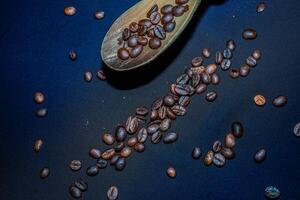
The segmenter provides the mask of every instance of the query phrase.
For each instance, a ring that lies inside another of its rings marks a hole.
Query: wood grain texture
[[[150,48],[147,44],[144,48],[143,52],[136,58],[130,58],[124,61],[118,58],[117,52],[120,47],[118,43],[118,38],[122,37],[122,32],[124,28],[128,27],[131,22],[137,22],[142,19],[146,18],[147,13],[153,5],[157,4],[160,8],[167,4],[175,5],[175,0],[142,0],[128,10],[115,21],[107,33],[103,41],[101,49],[101,55],[102,59],[107,66],[114,70],[119,71],[124,71],[132,69],[137,68],[144,65],[149,63],[166,50],[178,37],[185,28],[191,19],[197,8],[201,2],[201,0],[190,0],[188,4],[190,10],[180,17],[175,17],[176,26],[173,32],[167,34],[166,39],[162,41],[162,46],[158,49],[155,50]]]

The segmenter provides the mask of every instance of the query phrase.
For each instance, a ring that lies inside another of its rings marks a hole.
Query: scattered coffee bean
[[[125,128],[126,128],[126,131],[130,134],[134,134],[137,130],[139,126],[139,122],[137,118],[136,117],[130,116],[127,120]]]
[[[213,164],[217,167],[223,167],[225,165],[226,161],[225,157],[220,153],[216,153],[214,156],[213,160]]]
[[[168,107],[166,113],[167,113],[167,117],[172,120],[175,120],[176,119],[176,115],[172,110],[172,109]]]
[[[229,72],[231,78],[233,79],[237,79],[238,78],[240,74],[239,75],[239,70],[233,69],[232,68]]]
[[[107,196],[108,200],[116,200],[118,197],[118,190],[116,186],[112,186],[108,189],[107,194]]]
[[[76,51],[72,50],[69,52],[69,58],[73,61],[77,59],[77,55]]]
[[[229,50],[234,51],[236,47],[236,44],[234,40],[229,40],[226,42],[226,46]]]
[[[182,85],[183,85],[187,84],[190,78],[187,74],[182,74],[179,76],[178,77],[176,80],[176,83]]]
[[[137,138],[139,143],[143,143],[146,142],[148,135],[146,128],[141,128],[138,133]]]
[[[257,32],[253,29],[249,28],[244,30],[242,35],[243,37],[243,39],[248,40],[252,40],[257,38]]]
[[[110,160],[114,155],[115,154],[115,150],[111,148],[112,149],[108,149],[103,152],[101,156],[102,158],[106,160]]]
[[[293,131],[295,136],[298,137],[300,137],[300,122],[298,123],[294,126],[294,127]]]
[[[104,18],[105,16],[105,12],[103,11],[96,11],[94,16],[95,16],[96,19],[100,20]]]
[[[220,76],[217,74],[215,73],[211,75],[211,83],[214,85],[218,85],[220,82]]]
[[[132,147],[138,142],[136,137],[132,137],[128,139],[127,144],[129,147]]]
[[[217,51],[215,57],[215,63],[219,65],[221,64],[223,60],[223,56],[221,52],[219,51]]]
[[[67,16],[72,16],[76,14],[76,8],[72,6],[67,6],[69,7],[65,7],[64,10],[64,14]]]
[[[48,109],[46,108],[39,108],[36,112],[36,116],[39,117],[45,117],[48,113]]]
[[[43,143],[43,141],[41,139],[37,139],[34,144],[33,146],[33,150],[38,153],[38,151],[39,153],[42,147]]]
[[[223,52],[223,57],[226,59],[231,59],[232,57],[232,53],[230,49],[225,49]]]
[[[186,114],[186,109],[184,107],[180,106],[174,106],[170,109],[178,116],[182,116]]]
[[[144,151],[145,149],[145,145],[142,143],[137,143],[136,145],[135,143],[134,149],[138,152],[140,153]]]
[[[265,9],[266,4],[263,2],[259,2],[261,3],[258,3],[256,7],[256,11],[259,13],[263,12]]]
[[[203,72],[202,74],[201,72],[201,77],[202,83],[206,84],[210,84],[211,83],[211,79],[210,75],[205,72]]]
[[[147,127],[147,131],[149,135],[153,135],[156,131],[159,131],[157,130],[161,127],[157,124],[152,124]]]
[[[74,182],[74,186],[75,186],[83,192],[87,191],[88,189],[88,185],[83,179],[79,179]]]
[[[47,167],[45,167],[41,169],[40,173],[40,177],[41,179],[45,179],[49,177],[50,173],[50,169]]]
[[[158,11],[158,6],[156,3],[155,5],[151,7],[151,8],[147,13],[147,17],[150,18],[151,14]]]
[[[231,126],[231,130],[233,135],[238,138],[241,138],[243,136],[244,130],[244,129],[241,123],[239,122],[233,122]]]
[[[111,145],[115,142],[115,138],[110,134],[109,133],[106,133],[102,134],[102,140],[105,144],[110,145]]]
[[[121,150],[125,147],[125,143],[123,142],[117,142],[114,146],[114,148],[115,152],[119,152],[117,153],[121,152]]]
[[[171,178],[175,178],[176,176],[176,169],[173,167],[169,167],[167,170],[167,175]]]
[[[149,41],[149,47],[153,49],[158,49],[161,45],[161,40],[155,37],[153,39],[152,37]]]
[[[227,159],[229,159],[229,160],[234,158],[235,157],[235,153],[231,148],[223,147],[222,148],[220,153]]]
[[[244,64],[244,65],[241,66],[239,72],[239,73],[241,77],[245,77],[249,75],[250,71],[250,67],[249,66]]]
[[[213,145],[212,150],[216,153],[220,151],[222,147],[222,145],[221,141],[217,140],[213,143]]]
[[[202,52],[202,53],[205,58],[209,58],[211,54],[209,49],[208,48],[204,48]]]
[[[125,140],[127,136],[127,132],[125,128],[122,126],[118,126],[116,129],[115,134],[116,140],[119,142],[121,142]]]
[[[95,159],[97,159],[101,157],[101,151],[100,150],[95,148],[91,148],[89,151],[90,158],[91,157]]]
[[[84,80],[87,82],[91,82],[93,76],[91,72],[88,71],[84,73]]]
[[[273,186],[268,186],[265,190],[264,194],[266,198],[271,199],[279,199],[280,195],[280,193],[279,189]]]
[[[118,51],[118,57],[123,60],[127,60],[130,56],[129,55],[129,51],[125,48],[120,48]]]
[[[173,31],[174,30],[176,26],[176,22],[174,20],[173,22],[169,22],[169,23],[163,25],[163,27],[165,31],[165,32],[169,33]]]
[[[264,96],[260,95],[256,95],[255,97],[254,95],[253,101],[254,99],[254,103],[258,106],[264,106],[266,104],[266,100]]]
[[[259,163],[263,162],[266,158],[266,150],[262,148],[263,149],[260,149],[255,153],[254,158],[255,162]]]
[[[103,70],[102,71],[101,69],[97,71],[97,76],[99,80],[106,80],[106,76]]]
[[[158,12],[152,12],[149,17],[150,20],[153,25],[156,25],[160,22],[161,18],[161,14]]]
[[[110,163],[110,165],[115,165],[119,159],[120,157],[120,156],[116,154],[111,158]]]
[[[277,96],[277,97],[273,99],[272,104],[276,107],[281,107],[285,106],[288,102],[288,98],[285,96],[279,95],[281,96]]]
[[[203,58],[201,57],[194,57],[196,58],[192,59],[192,66],[194,67],[198,67],[202,65],[203,63]]]
[[[157,144],[161,141],[162,137],[162,135],[160,131],[156,131],[151,137],[151,141],[153,144]]]
[[[78,188],[74,186],[70,186],[69,188],[69,192],[72,197],[76,199],[78,199],[82,198],[82,191]]]
[[[206,100],[209,102],[214,102],[212,101],[216,100],[217,96],[217,93],[213,91],[212,92],[208,92],[206,95]]]
[[[257,60],[258,60],[261,58],[261,54],[262,55],[260,50],[259,49],[255,49],[252,53],[252,57]]]
[[[81,161],[79,160],[72,160],[69,165],[69,168],[73,171],[79,171],[81,169],[82,165]]]
[[[206,67],[205,72],[210,75],[216,72],[217,68],[217,65],[213,63],[214,64],[210,64]]]
[[[172,97],[174,96],[168,95],[164,97],[164,103],[166,106],[170,106],[170,107],[174,105],[176,102],[174,98]]]
[[[124,158],[119,158],[116,163],[115,165],[115,169],[119,171],[121,171],[125,168],[126,164],[126,159]]]
[[[101,159],[102,158],[98,159],[96,164],[99,169],[103,169],[107,167],[108,163],[107,160]]]
[[[169,132],[171,133],[167,133],[164,137],[163,139],[164,143],[169,144],[174,143],[178,138],[178,134],[174,132]]]
[[[166,118],[166,119],[163,120],[160,125],[160,130],[163,132],[167,131],[171,126],[171,121],[172,123],[171,119]]]
[[[195,147],[192,152],[192,155],[193,159],[199,159],[202,155],[201,149],[199,147]]]
[[[191,98],[188,96],[181,96],[178,101],[179,105],[185,107],[187,107],[191,101]]]
[[[249,56],[246,60],[246,64],[251,67],[255,67],[257,64],[257,62],[255,58],[251,56]]]
[[[131,148],[127,147],[124,147],[121,152],[120,155],[125,158],[129,157],[131,154],[132,153]]]
[[[93,165],[89,167],[88,167],[86,171],[86,174],[89,176],[95,176],[99,173],[99,169],[97,165]]]
[[[148,110],[145,106],[141,106],[136,109],[136,113],[137,115],[146,116],[148,114]]]
[[[227,59],[223,59],[225,60],[222,60],[221,65],[221,69],[225,71],[229,69],[231,65],[231,60]]]
[[[195,93],[200,94],[204,93],[207,89],[207,85],[202,83],[201,83],[197,86],[196,91],[197,92]]]
[[[35,103],[40,104],[44,103],[45,101],[45,95],[41,92],[36,92],[34,95],[34,99]]]
[[[225,139],[225,146],[229,148],[231,148],[235,147],[236,141],[235,143],[235,138],[233,134],[229,133],[230,134],[226,134]]]
[[[206,166],[210,166],[212,164],[214,156],[214,152],[212,151],[208,151],[204,158],[204,163]]]
[[[166,118],[166,108],[167,107],[163,106],[159,108],[161,109],[158,110],[158,117],[162,120]]]

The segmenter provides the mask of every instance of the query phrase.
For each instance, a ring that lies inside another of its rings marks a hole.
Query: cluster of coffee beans
[[[241,138],[243,135],[244,129],[241,123],[239,122],[233,122],[231,126],[231,133],[226,134],[225,136],[224,145],[222,145],[222,142],[218,140],[215,141],[212,146],[212,149],[206,153],[204,158],[203,161],[206,166],[209,166],[213,164],[217,167],[222,167],[226,164],[226,160],[230,160],[234,158],[235,156],[234,148],[236,145],[236,138]]]
[[[72,197],[78,199],[82,197],[83,193],[83,192],[87,191],[88,187],[88,185],[83,179],[79,179],[75,181],[74,182],[69,188],[69,191]]]
[[[88,71],[87,70],[84,74],[84,80],[87,82],[91,82],[93,78],[93,76],[92,72]],[[100,68],[97,72],[97,78],[100,80],[106,80],[106,76],[103,70],[101,69]]]
[[[189,0],[176,0],[174,5],[169,4],[165,5],[160,9],[156,3],[147,13],[147,19],[142,19],[138,22],[132,22],[129,27],[124,29],[122,33],[122,36],[119,40],[119,44],[123,46],[117,52],[118,57],[122,60],[126,60],[130,58],[136,58],[142,53],[144,46],[148,45],[152,49],[157,49],[161,46],[162,42],[161,41],[165,39],[168,33],[174,31],[176,24],[175,17],[179,17],[189,10],[189,6],[187,4]]]

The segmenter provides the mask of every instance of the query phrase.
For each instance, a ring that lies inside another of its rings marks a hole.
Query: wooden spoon
[[[149,63],[156,58],[168,48],[179,36],[185,28],[191,19],[198,7],[202,0],[191,0],[185,5],[189,5],[189,10],[179,17],[175,17],[176,25],[175,29],[171,32],[166,34],[166,39],[162,40],[162,44],[161,47],[155,50],[150,48],[148,45],[144,47],[143,51],[138,57],[134,58],[130,58],[126,60],[122,60],[118,57],[117,52],[120,47],[121,47],[118,40],[122,35],[123,30],[128,27],[131,22],[138,22],[142,19],[146,19],[147,12],[156,4],[157,4],[160,10],[164,5],[168,4],[175,5],[175,0],[142,0],[128,10],[116,20],[110,28],[105,37],[102,44],[101,53],[102,58],[106,65],[110,68],[117,71],[125,71],[140,67],[144,65]]]

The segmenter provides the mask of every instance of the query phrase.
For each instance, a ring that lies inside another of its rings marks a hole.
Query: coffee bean
[[[148,28],[146,25],[140,26],[142,25],[139,25],[138,32],[138,36],[145,36],[147,33],[149,29]]]
[[[110,160],[114,155],[115,154],[115,150],[111,148],[106,150],[102,153],[101,157],[106,160]]]
[[[131,150],[132,149],[128,147],[124,147],[121,152],[120,155],[125,158],[130,156],[132,152]]]
[[[260,2],[258,5],[257,3],[256,10],[259,14],[260,13],[264,11],[265,9],[266,4],[264,2]]]
[[[88,71],[84,73],[84,80],[87,82],[91,82],[91,81],[93,77],[92,73]]]
[[[178,102],[180,106],[187,107],[191,101],[191,98],[188,96],[182,96],[180,97]]]
[[[91,148],[89,151],[90,158],[91,157],[95,159],[97,159],[101,157],[101,151],[100,150],[95,148]]]
[[[130,38],[131,34],[130,30],[127,28],[125,28],[122,33],[122,38],[125,42],[126,41]]]
[[[137,36],[133,35],[129,37],[128,42],[128,46],[134,48],[132,47],[136,47],[138,44]]]
[[[201,83],[197,86],[196,91],[197,92],[195,93],[200,94],[204,93],[207,89],[207,85],[202,83]]]
[[[102,134],[102,140],[105,144],[110,145],[111,145],[115,142],[115,138],[110,134],[109,133],[106,133]]]
[[[153,135],[159,128],[159,125],[157,124],[153,124],[147,127],[147,131],[149,135]]]
[[[110,165],[115,165],[119,159],[120,157],[120,156],[116,154],[111,158],[110,163]]]
[[[191,83],[192,87],[196,88],[200,82],[201,78],[199,74],[194,74],[192,75],[192,79]]]
[[[168,177],[173,178],[177,177],[176,176],[176,169],[174,167],[170,167],[168,168],[166,174],[167,172]]]
[[[107,160],[101,159],[102,158],[98,159],[96,164],[99,169],[103,169],[107,167],[108,163]]]
[[[196,67],[188,68],[186,71],[186,75],[187,73],[189,77],[193,76],[191,75],[195,73],[197,74],[200,74],[204,72],[205,71],[205,67],[203,66],[198,66],[200,67]]]
[[[220,76],[217,74],[215,73],[211,75],[211,83],[214,85],[218,85],[220,82]]]
[[[231,60],[227,59],[223,59],[225,60],[222,60],[221,65],[221,69],[225,71],[229,69],[231,65]]]
[[[178,6],[174,6],[173,10],[173,14],[175,17],[179,17],[183,15],[185,11],[185,7],[181,5],[176,5]]]
[[[140,27],[146,26],[146,29],[150,28],[152,25],[151,21],[148,19],[143,19],[139,21],[138,24]]]
[[[203,58],[201,57],[196,57],[192,59],[192,66],[194,67],[198,67],[202,65],[203,63]]]
[[[217,97],[217,93],[213,91],[212,92],[208,92],[206,95],[206,100],[209,102],[213,102]]]
[[[152,110],[151,112],[150,119],[153,120],[157,119],[158,118],[158,114],[157,110]]]
[[[243,125],[239,122],[233,122],[231,126],[231,130],[233,135],[238,138],[241,138],[243,136],[244,130]]]
[[[199,147],[195,147],[192,152],[192,158],[195,159],[199,159],[202,155],[201,149]]]
[[[201,77],[202,83],[206,84],[210,84],[211,82],[211,78],[209,74],[205,72],[201,74]]]
[[[258,106],[264,106],[266,104],[266,100],[264,96],[260,95],[256,95],[253,99],[254,99],[254,103]]]
[[[102,71],[101,69],[97,71],[97,76],[99,80],[106,80],[106,74],[105,76],[103,69]]]
[[[257,38],[257,32],[253,29],[249,28],[244,30],[242,35],[243,39],[248,40],[252,40]]]
[[[176,80],[176,83],[180,85],[182,85],[187,84],[189,80],[189,76],[186,74],[182,74],[179,76],[178,77]]]
[[[161,109],[158,110],[158,114],[159,118],[163,120],[164,119],[166,118],[166,108],[167,107],[163,106],[159,108]]]
[[[103,19],[105,16],[105,12],[103,11],[96,11],[94,16],[95,16],[96,19],[99,20]]]
[[[255,49],[252,53],[252,57],[257,60],[259,60],[261,57],[261,51],[259,49]]]
[[[230,77],[233,79],[237,79],[238,78],[240,74],[239,75],[239,70],[233,69],[232,68],[229,72]]]
[[[175,3],[178,4],[185,4],[189,2],[189,0],[175,0]]]
[[[176,119],[176,115],[172,110],[172,109],[168,107],[166,113],[167,113],[167,117],[172,120],[175,120]]]
[[[169,119],[167,118],[163,120],[160,125],[160,130],[163,132],[167,131],[171,126],[171,122],[173,122]]]
[[[129,147],[133,147],[137,142],[137,138],[136,137],[132,137],[128,139],[127,144]]]
[[[156,3],[155,5],[151,7],[151,8],[147,13],[147,17],[150,18],[151,14],[158,11],[158,6]]]
[[[255,58],[251,56],[249,56],[246,60],[246,64],[251,67],[255,67],[257,64],[257,62]]]
[[[208,48],[204,48],[202,52],[202,53],[205,58],[209,58],[211,54],[209,49]]]
[[[74,186],[75,186],[83,192],[87,191],[88,189],[88,185],[83,179],[79,179],[74,182]]]
[[[38,151],[39,153],[42,147],[43,143],[43,141],[41,139],[37,139],[34,144],[33,146],[33,150],[38,153]]]
[[[175,99],[170,95],[168,95],[164,97],[164,104],[167,106],[172,106],[176,103]]]
[[[162,25],[168,24],[168,23],[172,22],[174,18],[173,14],[169,13],[171,14],[166,14],[162,16],[161,21]]]
[[[123,60],[127,60],[129,57],[129,51],[125,48],[120,48],[117,53],[118,54],[118,58],[122,59]]]
[[[127,135],[126,129],[122,126],[118,126],[116,129],[115,134],[116,140],[119,142],[121,142],[125,140]]]
[[[298,137],[300,137],[300,122],[298,123],[294,126],[294,127],[293,131],[295,136]]]
[[[227,159],[229,159],[229,160],[234,158],[235,157],[235,153],[231,148],[223,147],[222,148],[220,153]]]
[[[153,25],[156,25],[160,22],[161,18],[161,14],[158,12],[153,12],[149,17],[150,20]]]
[[[36,116],[39,117],[45,117],[48,113],[48,109],[46,108],[39,108],[36,112]]]
[[[169,23],[163,25],[163,27],[165,31],[166,32],[170,33],[171,32],[175,29],[176,25],[176,23],[174,20],[173,22],[169,22]]]
[[[75,60],[77,59],[77,55],[76,51],[72,50],[69,52],[69,56],[70,60],[74,61]]]
[[[288,102],[288,98],[285,96],[282,95],[275,97],[272,102],[272,104],[276,107],[281,107],[285,106]]]
[[[158,25],[156,27],[155,25],[154,31],[154,35],[161,40],[164,40],[166,37],[166,33],[162,26]]]
[[[226,42],[226,46],[229,50],[234,51],[236,47],[236,44],[234,40],[229,40]]]
[[[151,140],[151,142],[154,144],[158,144],[161,140],[162,139],[162,135],[160,131],[156,131],[153,135],[152,133]]]
[[[247,65],[243,64],[240,68],[239,73],[241,77],[245,77],[249,75],[250,71],[250,67]]]
[[[119,158],[115,164],[115,169],[119,171],[121,171],[125,168],[126,164],[126,159],[124,158]]]
[[[41,169],[40,173],[40,177],[41,179],[45,179],[49,177],[50,173],[50,169],[47,167],[45,167]]]
[[[138,31],[139,27],[138,23],[134,22],[132,22],[129,26],[129,30],[133,33],[139,32]]]
[[[161,8],[161,13],[164,14],[169,14],[173,12],[173,5],[169,4],[165,5]]]
[[[223,59],[223,54],[219,51],[217,51],[215,57],[215,63],[219,65],[222,63]]]
[[[77,160],[72,160],[69,165],[69,168],[73,171],[79,171],[82,167],[81,161]]]
[[[69,188],[69,192],[72,197],[76,199],[78,199],[82,198],[82,191],[78,188],[74,186],[70,186]]]
[[[155,38],[151,38],[149,41],[149,47],[152,49],[158,49],[161,45],[161,40],[159,38],[153,37]]]
[[[118,197],[118,190],[116,186],[112,186],[108,189],[107,194],[107,196],[108,200],[116,200]]]
[[[176,142],[178,138],[178,134],[174,132],[169,132],[171,133],[168,133],[164,136],[163,141],[164,143],[169,144]]]
[[[213,160],[213,164],[217,167],[223,167],[225,165],[226,161],[225,157],[221,154],[220,153],[216,153],[214,156]]]
[[[178,116],[182,116],[186,114],[186,109],[184,107],[180,106],[174,106],[171,108],[174,113]]]
[[[210,166],[212,164],[214,157],[214,152],[212,151],[208,151],[204,158],[204,161],[203,161],[206,166]]]
[[[136,143],[138,144],[135,144],[134,148],[137,152],[141,153],[142,152],[145,150],[145,145],[141,143]]]
[[[40,104],[44,103],[45,101],[45,97],[43,93],[41,92],[36,92],[34,95],[34,99],[35,103]]]
[[[280,195],[280,193],[279,189],[273,186],[268,186],[265,190],[264,194],[266,198],[271,199],[279,199]]]
[[[210,64],[206,67],[205,71],[207,74],[211,74],[215,73],[217,69],[217,65],[215,64]]]
[[[236,142],[235,144],[235,138],[233,134],[226,134],[225,137],[225,146],[229,148],[231,148],[235,147]]]
[[[136,47],[132,48],[130,52],[129,53],[129,54],[131,58],[135,58],[139,56],[142,52],[143,50],[143,46],[141,45],[137,45]]]
[[[139,126],[139,123],[137,118],[132,116],[130,116],[127,120],[126,125],[125,127],[127,132],[130,134],[134,134],[137,130]]]
[[[69,7],[65,7],[64,10],[64,14],[67,16],[72,16],[76,14],[76,8],[72,6],[67,6]]]
[[[121,152],[121,150],[125,147],[125,143],[123,142],[117,142],[119,143],[115,143],[114,147],[113,147],[116,152]]]
[[[212,149],[215,153],[219,152],[221,150],[222,146],[222,145],[221,141],[217,140],[213,143]]]
[[[232,53],[230,49],[225,49],[223,52],[223,57],[226,59],[231,59],[232,57]]]
[[[145,106],[141,106],[136,109],[136,113],[137,115],[146,116],[148,114],[148,110]]]
[[[262,148],[263,149],[260,149],[255,153],[254,158],[255,162],[259,163],[263,162],[266,158],[266,150]]]
[[[163,102],[163,100],[162,99],[159,99],[155,100],[152,104],[151,109],[153,110],[157,110],[162,106]]]

